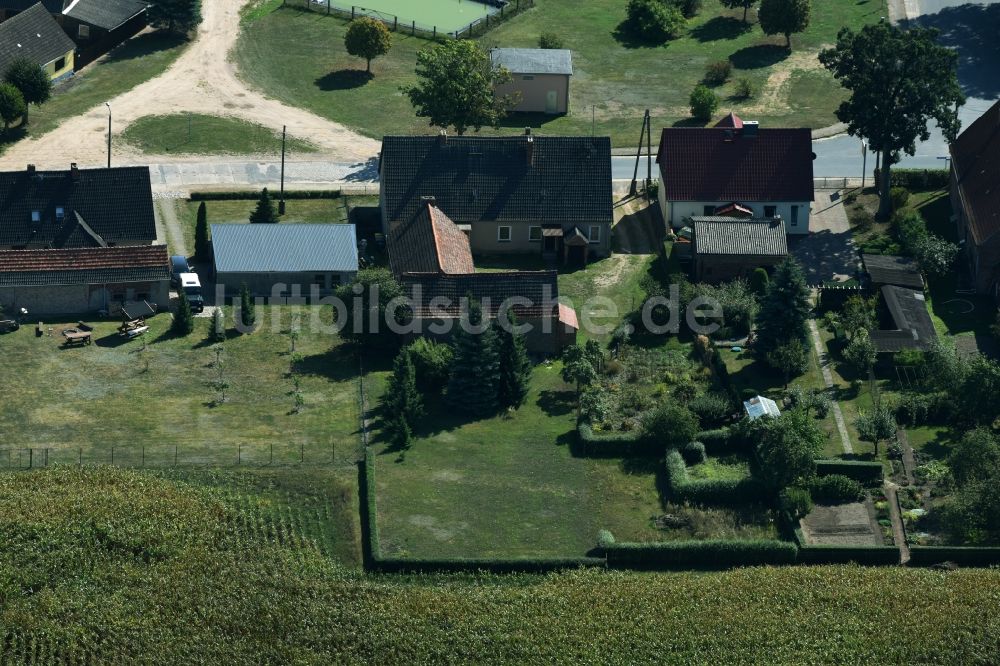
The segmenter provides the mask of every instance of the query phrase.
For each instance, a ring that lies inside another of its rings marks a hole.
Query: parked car
[[[180,282],[180,286],[187,298],[193,312],[202,312],[204,309],[204,300],[201,291],[200,281],[197,274],[192,272],[187,272],[179,274]]]
[[[170,256],[171,274],[171,285],[174,287],[180,287],[180,275],[187,273],[191,273],[193,269],[189,265],[186,257],[179,255]]]

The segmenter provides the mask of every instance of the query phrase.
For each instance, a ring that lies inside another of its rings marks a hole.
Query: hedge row
[[[378,530],[376,499],[375,468],[374,453],[370,450],[366,450],[359,479],[361,524],[362,532],[363,557],[367,567],[380,559],[380,540]]]
[[[708,540],[649,543],[623,543],[615,544],[604,549],[609,567],[636,569],[690,568],[701,569],[713,569],[745,566],[795,564],[797,549],[793,543],[773,540],[732,541],[726,540]]]
[[[695,435],[694,439],[704,444],[708,454],[717,456],[735,453],[748,453],[748,442],[729,427],[722,427],[717,429],[701,431]]]
[[[890,187],[901,187],[915,191],[922,191],[947,188],[950,181],[950,172],[945,169],[906,169],[892,168],[890,172]],[[880,169],[875,169],[875,182],[878,183]]]
[[[862,565],[899,565],[900,551],[896,546],[863,546],[813,545],[799,546],[797,562],[808,565],[856,563]]]
[[[958,565],[982,567],[1000,565],[1000,547],[957,547],[935,546],[911,546],[909,566],[930,566],[947,562],[952,562]]]
[[[193,201],[245,200],[257,200],[260,196],[260,190],[241,190],[239,191],[205,191],[191,192],[189,199]],[[285,200],[302,199],[335,199],[341,196],[341,190],[286,190],[283,195]],[[272,196],[277,197],[278,192],[271,192]]]
[[[828,460],[816,460],[817,476],[824,476],[836,474],[845,476],[865,484],[877,484],[883,481],[883,468],[880,462]]]
[[[770,492],[762,482],[751,477],[737,480],[729,479],[708,479],[690,480],[687,473],[687,467],[679,451],[672,450],[666,454],[664,463],[670,497],[668,499],[675,502],[689,502],[705,504],[720,504],[725,505],[764,502],[772,500]]]
[[[583,457],[606,458],[614,458],[659,455],[662,451],[662,444],[645,439],[637,432],[620,432],[608,434],[595,434],[589,424],[582,422],[577,425],[578,441],[577,454]]]

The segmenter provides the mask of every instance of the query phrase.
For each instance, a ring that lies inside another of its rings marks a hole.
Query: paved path
[[[829,360],[828,355],[824,349],[815,320],[810,319],[809,324],[811,336],[827,390],[832,394],[835,386],[829,367]],[[839,402],[831,397],[831,405],[834,418],[841,440],[843,449],[845,454],[853,454],[854,452],[849,436]]]
[[[912,486],[915,482],[914,474],[916,467],[914,452],[904,429],[898,428],[896,436],[902,450],[902,463],[904,470],[904,475],[908,484]]]
[[[910,553],[908,545],[906,541],[905,531],[899,509],[897,497],[897,487],[892,482],[886,482],[884,488],[888,502],[894,540],[900,551],[900,564],[906,564],[910,558]]]
[[[202,161],[150,164],[151,183],[155,191],[176,191],[197,188],[206,189],[232,187],[242,189],[248,187],[255,189],[266,187],[276,190],[280,185],[281,161],[262,161],[247,159],[223,161],[207,157]],[[300,189],[328,187],[345,183],[373,183],[378,180],[377,162],[373,159],[353,162],[325,161],[305,161],[285,162],[285,185]]]
[[[816,286],[832,281],[842,282],[856,276],[859,267],[856,249],[842,198],[836,190],[817,190],[811,207],[808,236],[789,236],[789,251],[802,264],[809,285]]]

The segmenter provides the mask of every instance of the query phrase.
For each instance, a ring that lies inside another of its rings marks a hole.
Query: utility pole
[[[279,215],[284,215],[286,210],[284,196],[284,183],[285,161],[286,137],[286,132],[287,126],[283,125],[282,135],[281,156],[281,179],[279,205]]]
[[[863,191],[865,186],[866,172],[867,149],[867,145],[864,139],[861,140],[863,160],[862,178],[861,189]]]
[[[647,139],[647,176],[645,189],[647,196],[647,203],[649,200],[649,194],[652,182],[651,175],[651,118],[649,108],[645,112],[645,122],[647,129],[646,137]]]
[[[629,193],[630,196],[635,196],[637,193],[637,179],[639,166],[643,144],[643,139],[648,130],[649,118],[649,111],[647,110],[644,116],[640,137],[636,153],[636,159],[634,168],[633,177],[630,184]],[[647,137],[647,145],[649,144],[649,140]]]
[[[107,168],[111,168],[111,152],[112,130],[112,113],[110,103],[106,102],[105,104],[108,110],[108,122],[107,145]]]

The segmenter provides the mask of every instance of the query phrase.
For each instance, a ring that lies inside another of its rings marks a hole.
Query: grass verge
[[[122,134],[119,140],[148,154],[166,154],[173,153],[188,154],[281,155],[281,135],[262,125],[231,117],[223,117],[200,114],[173,114],[171,115],[146,116],[132,123]],[[313,153],[318,151],[312,143],[293,137],[286,137],[286,153]]]

